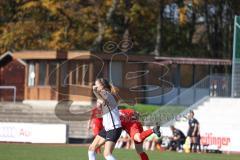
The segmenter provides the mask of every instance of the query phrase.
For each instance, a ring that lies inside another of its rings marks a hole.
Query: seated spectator
[[[165,150],[169,148],[167,147],[171,146],[169,145],[170,143],[170,138],[168,136],[164,136],[163,138],[162,136],[162,140],[161,147],[165,149]]]
[[[177,129],[173,126],[170,126],[170,128],[172,132],[173,136],[170,141],[169,148],[170,152],[171,150],[175,150],[179,152],[182,152],[182,146],[185,142],[186,137],[185,136],[181,130]]]
[[[126,132],[127,131],[122,131],[121,135],[117,142],[115,146],[115,148],[124,148],[125,146],[126,149],[130,149],[131,145],[131,140],[129,136]]]
[[[155,134],[151,134],[150,136],[146,138],[143,144],[143,148],[146,150],[153,150],[151,151],[155,150],[156,147],[158,143],[159,139],[159,137]],[[144,127],[145,130],[149,129],[151,127]]]

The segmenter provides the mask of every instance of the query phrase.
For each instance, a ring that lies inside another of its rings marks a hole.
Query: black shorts
[[[105,141],[111,141],[116,143],[120,136],[122,131],[122,128],[118,128],[111,130],[107,131],[103,128],[98,135],[105,139],[107,140]]]
[[[187,135],[187,136],[192,137],[198,137],[198,133],[196,132],[194,133],[196,134],[192,135],[193,134],[193,130],[190,130]]]
[[[187,134],[188,137],[192,137],[192,135],[193,131],[189,130]]]

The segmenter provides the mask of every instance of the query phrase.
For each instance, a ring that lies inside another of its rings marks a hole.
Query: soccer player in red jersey
[[[135,111],[131,109],[121,109],[123,110],[119,110],[120,116],[121,121],[123,129],[130,135],[131,139],[133,139],[134,140],[136,152],[138,153],[141,159],[142,160],[149,160],[148,156],[147,155],[143,150],[143,141],[149,136],[153,133],[157,134],[158,137],[162,136],[161,135],[159,130],[159,126],[154,127],[153,129],[149,129],[145,131],[143,131],[143,127],[141,123],[138,119],[139,118],[139,114]]]
[[[159,126],[154,127],[153,129],[149,129],[145,131],[143,131],[143,127],[141,123],[138,119],[139,117],[139,113],[138,113],[132,109],[121,109],[119,110],[120,116],[120,118],[123,130],[125,130],[130,136],[132,140],[134,140],[136,152],[139,154],[141,160],[149,160],[148,156],[147,155],[143,150],[143,141],[149,136],[153,133],[157,134],[158,137],[162,136],[159,130]],[[98,144],[98,145],[97,149],[103,145],[104,144]],[[101,121],[101,118],[95,118],[100,120],[97,121]],[[98,128],[98,130],[101,130],[101,128]]]

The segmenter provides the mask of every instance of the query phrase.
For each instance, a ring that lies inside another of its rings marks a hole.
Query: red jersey
[[[134,139],[134,135],[137,133],[141,133],[143,130],[142,123],[137,120],[136,113],[133,109],[121,109],[120,111],[119,109],[121,123],[124,130],[129,134],[132,139]],[[92,114],[91,118],[92,120],[92,126],[94,135],[96,135],[100,132],[103,127],[102,122],[102,118],[97,118],[99,113],[99,109],[98,108],[94,108]]]
[[[133,109],[123,109],[119,110],[121,122],[124,123],[126,123],[137,120],[136,113]]]
[[[103,127],[102,122],[102,118],[99,116],[102,114],[100,109],[96,107],[95,106],[92,110],[91,119],[91,124],[93,132],[93,133],[95,136],[98,135],[98,134],[101,130]]]
[[[123,129],[129,134],[132,139],[134,139],[134,135],[137,133],[141,133],[143,130],[143,128],[141,122],[138,121],[136,116],[136,112],[132,109],[122,109],[124,110],[119,110],[120,114],[120,117]]]

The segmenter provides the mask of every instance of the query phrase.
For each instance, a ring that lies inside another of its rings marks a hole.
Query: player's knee
[[[107,157],[112,154],[108,151],[104,150],[103,156],[106,158]]]
[[[138,138],[134,140],[137,141],[135,142],[142,143],[142,139],[140,138]]]
[[[95,151],[96,147],[94,145],[90,145],[88,149],[90,151]]]
[[[142,143],[142,140],[140,136],[136,136],[134,139],[136,142],[141,143]]]
[[[135,134],[134,136],[134,140],[139,143],[143,142],[142,141],[141,136],[140,138],[140,134]]]

